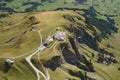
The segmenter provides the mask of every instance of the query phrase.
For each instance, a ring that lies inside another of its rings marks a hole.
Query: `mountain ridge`
[[[107,79],[116,80],[119,75],[119,71],[116,69],[119,68],[119,44],[117,43],[120,41],[113,38],[118,38],[113,35],[118,35],[119,37],[119,27],[117,27],[113,24],[110,22],[103,19],[100,19],[95,16],[97,15],[90,15],[92,14],[96,14],[96,13],[89,10],[90,9],[86,10],[82,9],[84,10],[61,10],[51,11],[37,12],[13,14],[9,15],[9,17],[2,18],[1,22],[6,22],[8,26],[7,27],[5,23],[1,25],[3,26],[3,28],[0,32],[0,36],[3,36],[3,39],[0,40],[1,41],[0,46],[0,55],[4,57],[2,59],[1,57],[0,66],[0,73],[3,77],[0,79],[7,78],[10,80],[15,80],[17,76],[18,75],[14,73],[16,68],[18,74],[22,72],[27,74],[30,73],[30,75],[24,75],[26,74],[21,75],[19,80],[35,80],[36,78],[32,69],[27,63],[24,58],[32,52],[39,47],[41,41],[38,32],[32,30],[32,26],[35,25],[34,29],[37,30],[41,30],[42,39],[43,43],[47,38],[49,36],[51,36],[55,34],[58,27],[60,28],[60,31],[65,31],[67,36],[67,40],[59,42],[59,41],[50,43],[48,47],[49,50],[44,52],[39,55],[40,59],[36,58],[38,57],[38,55],[34,55],[31,60],[34,65],[43,72],[45,71],[45,68],[47,68],[50,75],[51,80],[56,80],[56,76],[59,77],[63,77],[58,79],[61,80],[67,79],[80,80],[86,80],[86,79],[90,80],[94,80],[93,74],[94,75],[96,75],[98,80],[102,80]],[[15,57],[21,55],[19,56],[24,55],[20,58],[16,59],[13,65],[10,69],[6,75],[4,72],[4,63],[7,57]],[[2,46],[6,43],[11,43],[4,47]],[[67,65],[74,67],[70,69]],[[16,42],[15,46],[12,42]],[[11,72],[14,76],[10,76]],[[115,73],[111,75],[110,72],[111,72]],[[20,21],[22,20],[23,21],[19,23],[19,19]],[[12,25],[8,24],[12,22]],[[42,77],[41,80],[45,80]],[[14,20],[10,19],[14,18]],[[29,76],[33,75],[33,77]],[[12,45],[14,46],[9,46]],[[102,68],[105,67],[107,68]]]

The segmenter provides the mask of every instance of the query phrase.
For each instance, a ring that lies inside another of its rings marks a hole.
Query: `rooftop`
[[[54,36],[54,38],[61,41],[62,39],[62,41],[66,39],[66,32],[61,31],[57,31]]]

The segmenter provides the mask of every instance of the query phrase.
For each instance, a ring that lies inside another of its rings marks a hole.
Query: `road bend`
[[[41,44],[35,52],[34,52],[25,58],[28,63],[33,69],[35,72],[37,76],[37,80],[40,80],[40,75],[42,75],[43,76],[45,80],[49,80],[50,78],[51,77],[47,76],[33,65],[31,61],[32,56],[38,53],[39,54],[41,52],[40,49],[42,45],[43,44]],[[42,43],[42,38],[40,31],[42,30],[40,30],[36,32],[40,33],[39,34],[41,39],[41,43]],[[49,73],[48,74],[49,76]]]

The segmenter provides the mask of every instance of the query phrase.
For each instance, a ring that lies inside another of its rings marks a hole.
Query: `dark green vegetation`
[[[32,62],[41,72],[45,73],[45,68],[47,68],[50,75],[51,80],[106,80],[104,79],[113,80],[119,80],[120,72],[120,46],[119,48],[120,42],[120,10],[119,12],[120,6],[120,1],[118,0],[61,0],[1,0],[0,3],[0,11],[1,9],[0,16],[0,56],[1,54],[0,61],[0,80],[4,79],[13,80],[36,80],[36,76],[32,68],[28,64],[25,60],[25,57],[39,47],[40,43],[40,38],[38,33],[31,30],[31,26],[36,24],[38,25],[34,28],[38,30],[43,29],[41,32],[44,41],[50,34],[52,35],[56,32],[56,28],[59,27],[67,33],[67,40],[60,42],[56,40],[56,45],[54,45],[55,41],[48,46],[48,51],[39,54],[39,60],[37,54],[32,58]],[[11,57],[15,57],[23,55],[23,57],[17,58],[12,66],[7,66],[5,63],[6,58]],[[44,80],[42,76],[41,75],[41,80]]]
[[[56,10],[58,8],[80,8],[78,9],[89,8],[87,7],[91,6],[95,7],[99,12],[105,14],[103,13],[108,14],[112,16],[116,15],[116,12],[117,14],[120,7],[120,5],[119,7],[120,1],[118,0],[115,1],[111,0],[107,1],[109,0],[0,0],[0,10],[4,11],[13,12],[26,12],[37,11],[52,10]],[[113,14],[110,14],[111,13]]]

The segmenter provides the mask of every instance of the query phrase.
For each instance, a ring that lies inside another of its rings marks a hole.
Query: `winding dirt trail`
[[[41,60],[39,59],[39,55],[42,51],[40,50],[41,49],[41,47],[43,45],[43,42],[42,42],[42,35],[41,35],[41,32],[40,32],[41,30],[33,30],[39,33],[40,38],[41,42],[40,42],[40,46],[37,49],[35,49],[25,54],[19,56],[16,56],[16,57],[9,57],[14,59],[20,58],[24,56],[28,55],[25,59],[28,63],[33,69],[34,70],[37,76],[37,80],[40,80],[40,75],[42,75],[44,77],[44,80],[50,80],[50,76],[48,72],[48,69],[45,70],[46,73],[45,74],[38,69],[32,64],[31,60],[32,56],[34,56],[35,54],[38,54],[38,60]],[[8,57],[2,56],[0,58],[8,58]],[[29,53],[30,55],[28,55]],[[30,53],[31,53],[31,54]]]
[[[40,54],[40,52],[43,52],[39,50],[41,49],[41,46],[42,46],[42,36],[40,32],[41,30],[37,31],[39,34],[41,39],[41,45],[39,46],[37,50],[25,58],[29,65],[33,68],[37,76],[37,80],[40,80],[40,75],[42,75],[44,77],[45,80],[50,80],[50,76],[49,76],[49,73],[47,72],[47,76],[38,69],[32,64],[31,59],[33,55],[35,55],[35,54]],[[46,70],[47,71],[47,70]]]

